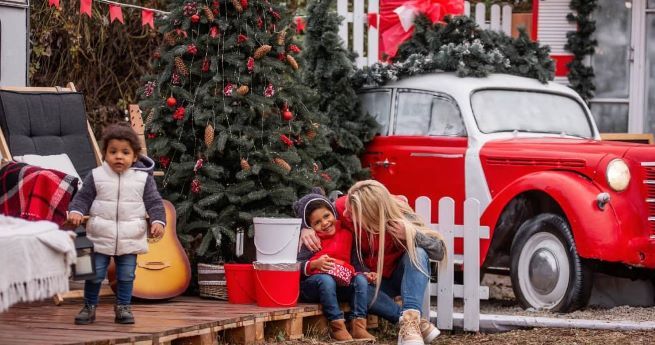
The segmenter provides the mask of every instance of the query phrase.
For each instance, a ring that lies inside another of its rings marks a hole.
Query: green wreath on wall
[[[577,31],[571,31],[567,33],[567,42],[565,46],[566,50],[571,51],[574,55],[572,62],[568,64],[569,70],[568,79],[571,87],[578,92],[583,99],[588,103],[593,96],[596,89],[594,82],[594,75],[593,67],[583,64],[586,56],[591,56],[595,53],[595,49],[598,41],[592,38],[596,28],[596,22],[591,19],[591,15],[598,6],[598,0],[572,0],[569,7],[575,12],[567,14],[567,21],[576,23],[577,27]]]

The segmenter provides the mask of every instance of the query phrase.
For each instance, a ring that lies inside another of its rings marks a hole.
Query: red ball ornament
[[[195,14],[191,16],[191,22],[195,24],[197,24],[200,20],[200,16],[197,14]]]
[[[159,50],[158,50],[153,53],[153,57],[156,61],[157,60],[161,58],[161,54]]]
[[[171,96],[172,97],[167,98],[166,103],[168,107],[174,107],[177,103],[176,99],[175,98]]]
[[[293,113],[291,111],[287,110],[286,110],[282,112],[282,116],[285,121],[291,121],[293,118]]]

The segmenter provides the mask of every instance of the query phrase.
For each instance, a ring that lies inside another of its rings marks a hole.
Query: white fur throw
[[[50,298],[57,293],[66,292],[69,288],[70,265],[75,262],[76,254],[74,244],[72,239],[68,232],[59,230],[56,224],[46,221],[34,222],[0,215],[0,313],[6,310],[12,305],[19,302],[27,302]]]

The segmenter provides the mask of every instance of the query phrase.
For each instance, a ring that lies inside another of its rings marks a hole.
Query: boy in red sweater
[[[297,259],[301,262],[302,274],[300,290],[301,300],[305,302],[320,302],[323,307],[323,311],[330,324],[330,334],[335,340],[340,341],[357,339],[364,340],[375,340],[374,336],[367,332],[366,328],[368,303],[369,282],[376,279],[375,273],[355,273],[353,268],[350,264],[352,247],[352,232],[341,228],[341,223],[336,218],[335,209],[319,188],[314,188],[311,193],[304,196],[293,204],[296,215],[301,218],[304,227],[315,229],[317,237],[321,238],[322,249],[314,253],[303,245],[300,250]],[[347,330],[343,313],[339,307],[339,300],[349,300],[352,309],[351,322],[351,334]]]

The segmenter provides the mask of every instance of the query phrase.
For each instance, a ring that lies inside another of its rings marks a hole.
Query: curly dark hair
[[[107,126],[103,132],[102,139],[102,152],[105,156],[109,141],[114,139],[119,140],[124,140],[128,141],[133,151],[137,156],[141,151],[142,147],[138,137],[135,131],[128,125],[119,123],[117,123]]]

